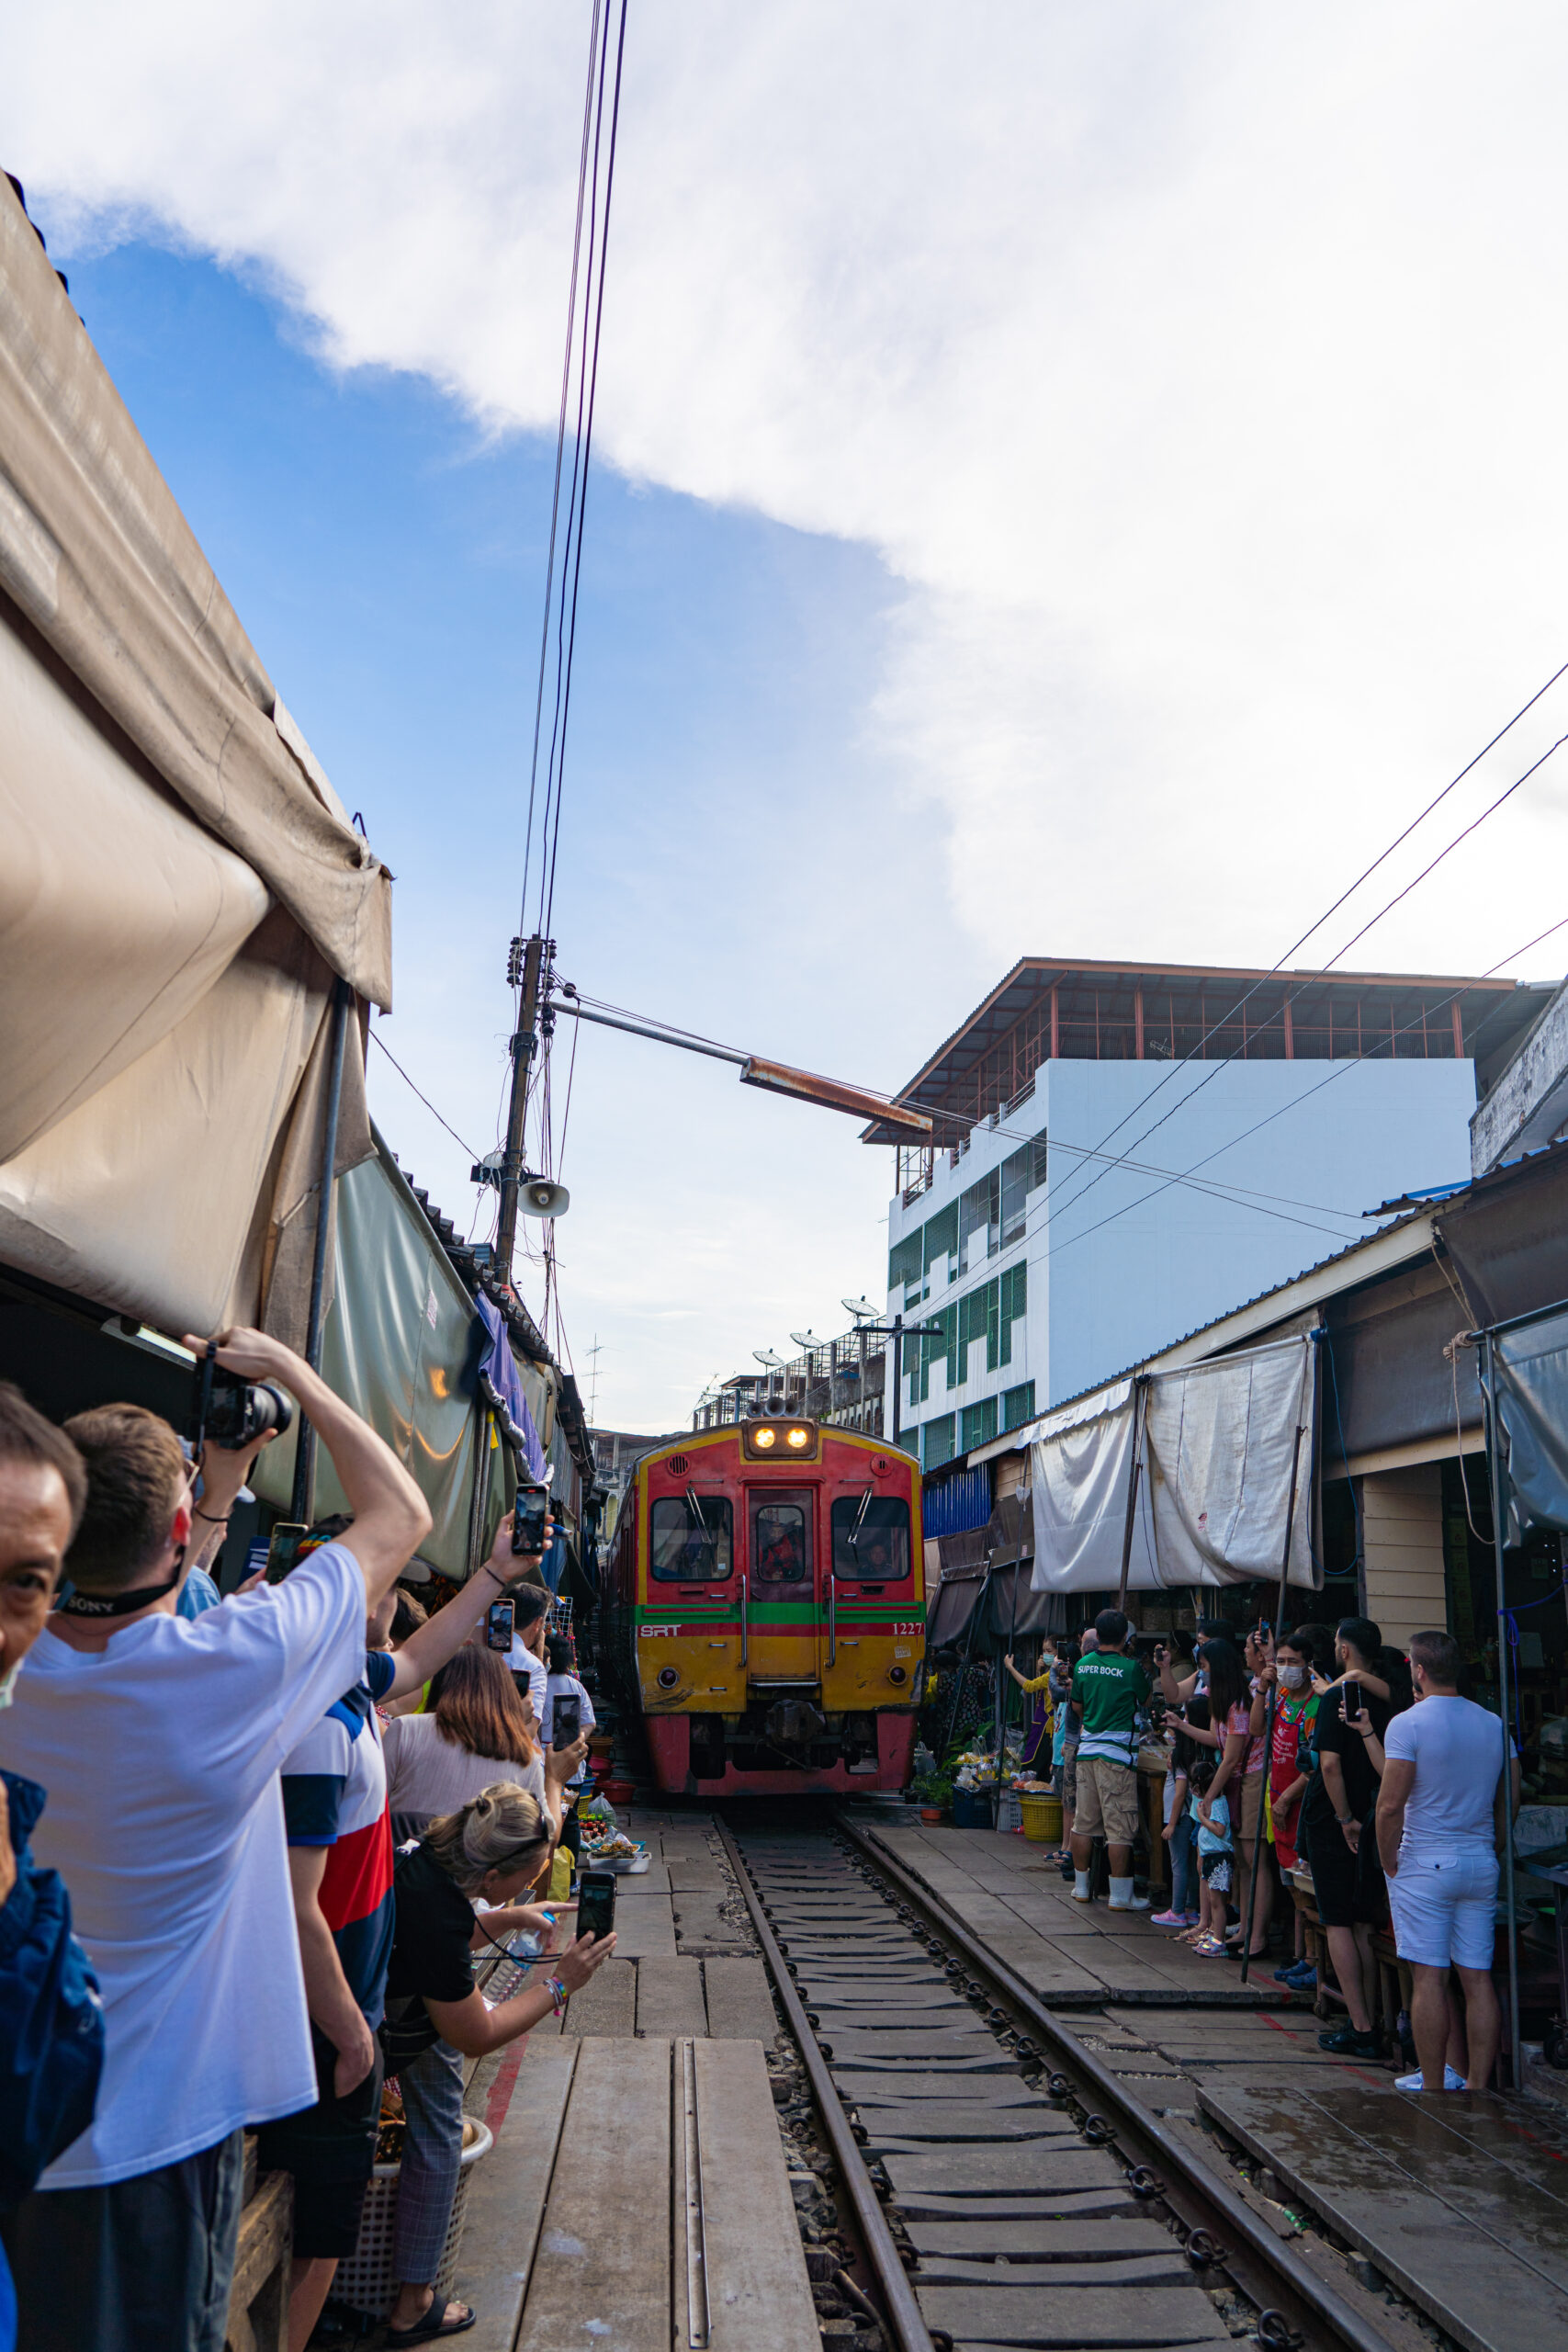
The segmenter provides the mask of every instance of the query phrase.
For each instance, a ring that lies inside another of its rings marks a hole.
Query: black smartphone
[[[1358,1680],[1348,1679],[1343,1685],[1342,1709],[1344,1719],[1348,1724],[1361,1711],[1362,1702],[1360,1688]]]
[[[545,1534],[548,1508],[548,1488],[542,1485],[529,1483],[519,1485],[515,1498],[512,1548],[514,1555],[541,1554],[545,1548]]]
[[[307,1524],[278,1523],[272,1529],[269,1540],[265,1580],[269,1584],[280,1583],[298,1563],[300,1545],[310,1532]]]
[[[491,1650],[510,1654],[514,1637],[514,1601],[509,1598],[502,1598],[491,1604],[486,1612],[486,1646]]]
[[[581,1876],[577,1924],[579,1936],[592,1934],[601,1942],[614,1931],[616,1886],[615,1875],[610,1872],[585,1871]]]
[[[554,1699],[552,1725],[553,1733],[552,1745],[558,1749],[563,1749],[575,1744],[581,1735],[581,1702],[575,1694],[560,1694]]]

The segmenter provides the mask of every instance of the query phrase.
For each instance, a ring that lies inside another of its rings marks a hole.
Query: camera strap
[[[74,1590],[59,1605],[61,1613],[94,1620],[115,1619],[131,1614],[146,1608],[175,1589],[181,1581],[181,1574],[177,1572],[173,1577],[160,1585],[135,1589],[110,1596],[104,1596]]]

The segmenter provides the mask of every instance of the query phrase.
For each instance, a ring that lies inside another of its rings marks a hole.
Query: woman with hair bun
[[[389,2075],[399,2078],[407,2126],[395,2229],[394,2272],[400,2283],[387,2334],[389,2346],[421,2344],[472,2327],[475,2314],[460,2302],[436,2301],[434,2290],[458,2180],[462,2141],[463,2057],[480,2057],[509,2043],[562,2007],[614,1950],[616,1939],[584,1936],[537,1969],[524,1989],[491,2009],[473,1982],[469,1955],[518,1926],[536,1923],[540,1915],[512,1905],[536,1883],[553,1844],[551,1823],[535,1795],[502,1780],[432,1822],[421,1844],[400,1859],[395,1876],[396,1926],[381,2035]],[[494,1905],[480,1921],[473,1907],[477,1898]]]

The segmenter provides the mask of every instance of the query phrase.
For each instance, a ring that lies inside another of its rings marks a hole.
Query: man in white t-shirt
[[[1517,1804],[1518,1770],[1506,1732],[1498,1716],[1459,1696],[1460,1648],[1446,1632],[1429,1631],[1414,1634],[1408,1650],[1416,1704],[1390,1720],[1383,1734],[1384,1760],[1375,1815],[1399,1957],[1413,1967],[1412,2025],[1420,2065],[1418,2074],[1400,2079],[1399,2088],[1488,2088],[1500,2039],[1500,2009],[1491,1974],[1505,1803]],[[1450,1995],[1450,1966],[1457,1970],[1463,1991],[1463,2017]]]
[[[509,1664],[519,1689],[530,1697],[541,1739],[548,1693],[548,1672],[545,1654],[550,1596],[543,1588],[529,1583],[513,1588],[514,1632]]]
[[[278,1765],[364,1671],[365,1622],[431,1525],[419,1488],[389,1449],[297,1356],[263,1333],[236,1329],[220,1340],[219,1364],[249,1380],[272,1380],[292,1391],[329,1452],[354,1523],[286,1577],[186,1622],[175,1612],[193,1532],[189,1471],[170,1425],[140,1408],[116,1405],[77,1416],[68,1429],[87,1467],[88,1503],[65,1564],[74,1589],[38,1640],[0,1733],[3,1761],[47,1785],[51,1802],[34,1838],[39,1860],[57,1867],[72,1893],[78,1933],[100,1977],[107,2057],[95,2120],[4,2224],[28,2352],[220,2352],[238,2227],[243,2125],[270,2121],[310,2104],[316,2086],[285,1842]],[[208,1446],[199,1516],[221,1525],[253,1458]]]

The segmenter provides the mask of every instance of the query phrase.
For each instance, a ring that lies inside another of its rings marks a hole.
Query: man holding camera
[[[74,1589],[39,1637],[0,1735],[5,1763],[47,1786],[51,1803],[34,1838],[39,1860],[60,1869],[104,1995],[107,2064],[95,2120],[5,2226],[17,2288],[21,2352],[221,2352],[241,2200],[242,2131],[310,2106],[317,2091],[276,1779],[280,1762],[364,1671],[365,1623],[431,1525],[423,1496],[389,1448],[291,1351],[261,1332],[234,1329],[218,1340],[218,1364],[246,1381],[274,1381],[291,1391],[329,1452],[354,1523],[287,1577],[187,1622],[175,1613],[193,1531],[189,1467],[170,1425],[139,1408],[116,1405],[77,1416],[68,1428],[87,1469],[87,1504],[65,1564]],[[211,1526],[226,1518],[260,1442],[240,1452],[207,1448],[200,1516]]]

